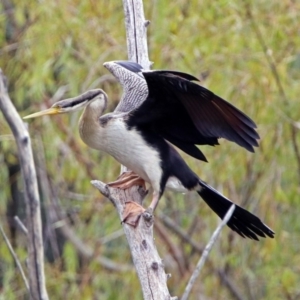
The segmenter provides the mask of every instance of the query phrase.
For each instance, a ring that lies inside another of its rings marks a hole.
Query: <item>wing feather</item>
[[[148,86],[149,93],[147,99],[137,108],[131,112],[128,122],[129,126],[139,126],[146,127],[150,130],[154,131],[190,155],[199,159],[205,160],[204,155],[196,150],[194,146],[206,144],[211,145],[218,145],[217,139],[223,138],[236,143],[249,151],[254,152],[254,147],[258,146],[258,142],[259,136],[255,129],[257,125],[247,115],[226,101],[207,89],[191,81],[196,79],[192,76],[184,73],[172,71],[150,71],[143,73]]]

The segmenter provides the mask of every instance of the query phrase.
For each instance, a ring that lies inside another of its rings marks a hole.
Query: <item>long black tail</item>
[[[270,236],[268,237],[273,238],[275,233],[267,226],[256,216],[241,207],[236,205],[234,212],[227,224],[232,230],[236,232],[243,237],[247,237],[255,240],[259,240],[258,236],[263,237]],[[203,181],[199,180],[201,188],[198,193],[213,211],[222,219],[233,203],[228,199],[221,194]]]

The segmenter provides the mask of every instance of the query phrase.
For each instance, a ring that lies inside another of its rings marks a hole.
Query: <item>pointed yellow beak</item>
[[[54,108],[50,108],[33,114],[31,114],[27,116],[23,117],[23,119],[26,119],[38,117],[46,115],[50,115],[62,113],[61,112],[59,107],[52,107]]]

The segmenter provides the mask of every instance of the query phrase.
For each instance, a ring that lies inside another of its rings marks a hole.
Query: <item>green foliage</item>
[[[223,270],[246,299],[296,299],[300,292],[299,284],[300,280],[299,162],[296,155],[295,142],[299,145],[300,141],[298,132],[300,113],[299,107],[300,49],[299,29],[300,5],[298,1],[274,1],[176,0],[172,1],[144,1],[146,18],[151,21],[148,33],[150,58],[156,68],[181,70],[198,76],[204,85],[243,110],[257,122],[261,143],[255,154],[248,153],[234,144],[221,140],[219,147],[202,147],[210,164],[199,163],[185,156],[191,166],[201,177],[230,198],[260,216],[276,233],[275,240],[263,240],[257,243],[243,239],[225,229],[194,289],[191,299],[200,299],[200,295],[213,299],[235,299],[215,270]],[[109,110],[114,110],[122,89],[101,77],[108,74],[102,63],[107,61],[127,58],[122,1],[80,1],[76,0],[46,1],[11,0],[0,3],[0,65],[9,82],[9,93],[21,116],[31,113],[50,106],[57,91],[65,90],[64,97],[71,97],[91,88],[99,87],[105,89],[110,99]],[[90,180],[97,178],[106,182],[116,179],[120,168],[113,159],[86,147],[80,140],[77,127],[78,114],[69,116],[47,117],[28,122],[35,151],[38,160],[38,153],[44,152],[46,166],[38,165],[47,170],[49,181],[62,208],[68,215],[74,231],[79,238],[94,251],[94,258],[88,259],[81,257],[72,243],[63,239],[58,233],[59,255],[54,262],[47,255],[46,260],[47,287],[51,299],[126,299],[142,299],[139,283],[134,272],[122,273],[105,269],[96,259],[99,255],[110,259],[118,265],[131,265],[131,258],[124,235],[103,243],[103,238],[120,229],[120,223],[113,206],[90,185]],[[167,192],[157,210],[166,214],[198,244],[204,246],[217,224],[217,219],[195,194],[182,196]],[[168,283],[171,293],[180,297],[199,254],[169,230],[169,240],[184,257],[186,272],[180,273],[178,266],[164,239],[157,230],[155,234],[157,246],[166,266],[166,271],[173,274]],[[16,162],[16,148],[4,119],[0,115],[0,216],[3,225],[11,200],[9,172]],[[0,299],[21,299],[25,294],[24,286],[5,244],[0,242]],[[26,243],[21,234],[17,231],[15,248],[23,264],[26,256]],[[46,216],[49,211],[49,197],[41,192],[43,202],[44,228],[50,229]],[[272,72],[268,59],[274,61],[285,99]],[[267,50],[265,54],[255,28],[259,29]],[[18,189],[22,198],[22,184],[18,174]],[[8,221],[6,231],[13,238]],[[249,6],[253,19],[246,13]],[[17,213],[21,215],[21,201]],[[294,138],[291,129],[296,126]]]

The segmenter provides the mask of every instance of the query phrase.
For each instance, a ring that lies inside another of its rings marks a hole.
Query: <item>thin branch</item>
[[[45,283],[44,264],[44,257],[42,233],[42,229],[40,207],[40,202],[33,157],[32,153],[30,137],[26,128],[23,122],[11,101],[7,92],[6,79],[1,70],[0,71],[0,107],[6,120],[12,131],[16,141],[21,168],[22,177],[24,182],[24,191],[26,210],[28,234],[28,260],[29,280],[31,299],[36,300],[48,300],[48,296]]]
[[[245,299],[242,295],[241,293],[233,283],[223,270],[218,270],[218,274],[220,278],[223,283],[229,290],[234,298],[238,300],[243,300]]]
[[[296,128],[292,125],[289,127],[291,128],[292,144],[295,154],[297,163],[298,165],[298,179],[300,182],[300,153],[298,144],[296,139],[297,135],[297,128]]]
[[[169,230],[173,232],[179,237],[186,243],[190,245],[194,251],[202,255],[204,248],[193,240],[189,235],[190,234],[186,232],[179,227],[172,219],[165,215],[159,212],[158,217]],[[219,269],[214,267],[213,262],[208,259],[206,263],[210,265],[209,266],[213,271],[219,278],[221,282],[228,290],[231,294],[234,299],[238,300],[242,300],[244,299],[241,295],[241,293],[235,285],[230,278],[224,271],[225,270]]]
[[[178,267],[179,272],[182,276],[185,274],[186,270],[185,262],[183,256],[183,254],[179,248],[173,243],[164,226],[158,221],[160,220],[156,220],[155,223],[155,228],[157,232],[160,236],[164,242],[165,246],[167,247],[168,251],[176,262]]]
[[[40,190],[44,200],[44,206],[47,207],[45,214],[45,220],[46,236],[45,241],[49,240],[51,247],[54,259],[60,258],[60,254],[56,232],[52,225],[56,221],[55,214],[54,210],[50,202],[51,194],[51,190],[46,169],[45,152],[41,137],[38,133],[35,140],[36,141],[35,145],[36,147],[35,158],[37,167],[36,168],[39,181]]]
[[[119,272],[127,272],[133,269],[130,265],[120,264],[113,261],[101,255],[95,256],[95,251],[79,238],[71,227],[66,220],[66,214],[61,206],[60,206],[56,197],[52,191],[48,176],[45,171],[40,172],[40,178],[43,182],[42,189],[46,199],[51,199],[47,206],[49,207],[48,211],[50,214],[50,221],[52,227],[55,223],[56,228],[68,241],[72,243],[75,248],[80,255],[89,260],[93,259],[98,263],[104,268],[110,271]],[[42,144],[40,144],[39,153],[39,170],[45,170],[46,166],[45,164],[44,151]]]
[[[145,20],[142,0],[123,0],[123,4],[125,19],[126,33],[127,41],[128,59],[136,62],[143,66],[144,69],[150,69],[151,63],[148,56],[147,35],[147,28],[150,23],[148,20]]]
[[[110,271],[119,272],[128,272],[133,270],[132,266],[118,263],[111,260],[103,256],[97,255],[99,256],[95,256],[95,251],[79,238],[74,231],[68,224],[66,221],[62,220],[63,221],[59,221],[60,226],[58,228],[59,230],[68,241],[72,243],[76,250],[84,257],[89,260],[93,260],[100,264],[101,266]]]
[[[102,237],[99,241],[100,244],[103,245],[112,241],[119,238],[120,237],[124,236],[124,232],[123,229],[119,229],[121,230],[118,230],[106,236]]]
[[[162,221],[165,226],[171,230],[177,235],[184,241],[190,245],[191,245],[193,249],[200,253],[202,253],[204,249],[203,247],[198,244],[190,237],[188,233],[187,233],[175,223],[172,219],[165,215],[161,213],[159,213],[158,216],[158,218]]]
[[[95,256],[95,250],[89,246],[81,239],[77,236],[75,232],[69,224],[66,219],[66,215],[63,209],[59,204],[56,197],[53,194],[50,198],[51,202],[50,206],[52,207],[53,213],[53,218],[52,222],[55,223],[56,228],[75,248],[78,253],[88,260],[93,260],[97,262],[101,266],[109,271],[118,272],[128,272],[133,270],[132,266],[126,264],[122,264],[113,261],[103,256],[99,255]]]
[[[19,218],[18,216],[14,216],[14,219],[17,225],[25,235],[28,235],[28,231],[24,224],[23,223]]]
[[[250,20],[255,34],[263,51],[269,66],[272,74],[274,78],[285,107],[289,107],[289,102],[282,84],[278,70],[276,64],[272,55],[268,48],[264,38],[254,16],[253,16],[251,8],[249,3],[246,3],[246,12],[247,16]],[[295,122],[290,123],[290,127],[292,139],[292,144],[295,154],[297,163],[298,175],[298,181],[300,181],[300,154],[299,147],[296,140],[298,125],[295,126]],[[291,118],[289,113],[285,111],[285,113],[290,120]]]
[[[197,277],[198,277],[203,266],[207,259],[210,252],[220,233],[223,228],[231,217],[235,209],[235,205],[233,203],[230,208],[226,214],[224,218],[215,231],[212,236],[209,242],[205,248],[201,257],[187,285],[184,293],[181,299],[182,300],[187,300]]]
[[[9,250],[20,272],[25,285],[28,292],[30,292],[30,290],[27,278],[26,277],[21,264],[18,258],[11,245],[9,240],[6,235],[0,223],[0,230],[5,242],[6,243]]]
[[[284,104],[288,105],[289,104],[283,87],[280,79],[279,72],[278,74],[276,63],[275,63],[270,51],[260,30],[252,13],[249,3],[246,3],[246,10],[247,16],[250,20],[252,24],[255,34],[261,46],[272,73],[274,77],[280,93],[283,99],[284,103]]]
[[[73,132],[66,125],[61,118],[58,118],[56,122],[56,123],[59,128],[68,138],[66,143],[72,150],[73,155],[75,156],[77,161],[84,167],[86,173],[89,177],[90,178],[97,178],[97,176],[95,172],[94,171],[94,163],[90,160],[84,155],[83,155],[78,142],[75,137]]]

